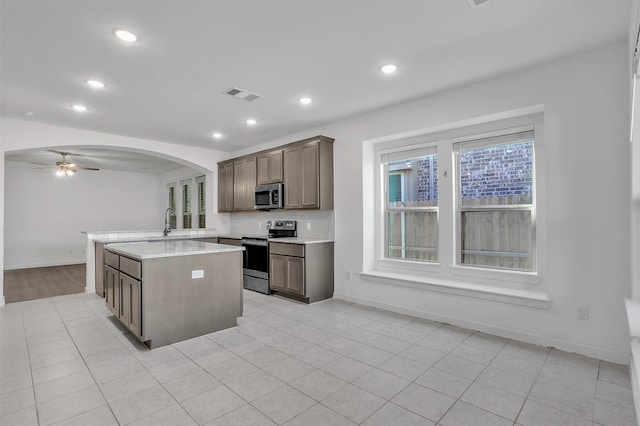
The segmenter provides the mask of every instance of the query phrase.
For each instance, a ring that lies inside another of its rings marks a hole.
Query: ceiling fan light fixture
[[[78,104],[75,104],[71,106],[72,109],[78,112],[85,112],[89,109],[86,106]]]
[[[68,176],[73,176],[75,172],[76,171],[69,169],[65,169],[67,170],[64,170],[65,175]]]
[[[65,171],[61,169],[59,169],[55,172],[56,176],[61,177],[65,176]]]
[[[245,119],[245,123],[250,126],[256,125],[257,123],[258,122],[254,119],[250,118],[246,120]]]
[[[300,97],[298,100],[300,104],[304,105],[308,105],[308,104],[312,103],[312,98],[304,96],[305,97]]]
[[[384,73],[385,74],[392,74],[397,70],[397,66],[393,64],[386,64],[381,67],[380,66],[380,71]]]
[[[223,135],[219,132],[215,132],[211,134],[214,139],[218,139],[222,138]]]

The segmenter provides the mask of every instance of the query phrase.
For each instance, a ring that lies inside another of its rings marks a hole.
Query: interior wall
[[[443,321],[517,339],[556,347],[616,362],[628,362],[628,336],[623,299],[630,295],[630,166],[627,44],[622,41],[567,58],[503,76],[451,90],[303,132],[263,144],[262,149],[320,134],[334,138],[335,208],[335,297]],[[371,218],[370,206],[363,204],[365,179],[371,179],[373,165],[363,155],[363,141],[435,127],[539,105],[544,107],[545,157],[535,159],[544,165],[545,174],[547,240],[546,273],[543,277],[551,302],[550,309],[541,309],[362,280],[357,273],[363,270],[364,223]],[[589,320],[576,319],[578,305],[589,306]],[[347,273],[352,273],[353,279],[347,281]]]
[[[102,170],[98,172],[85,171],[68,178],[58,178],[51,169],[34,169],[27,163],[7,161],[5,167],[5,244],[6,248],[5,269],[14,269],[80,263],[85,262],[86,236],[80,231],[101,231],[131,229],[160,229],[162,225],[162,211],[156,207],[160,204],[159,175]]]

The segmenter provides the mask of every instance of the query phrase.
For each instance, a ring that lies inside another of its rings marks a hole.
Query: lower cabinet
[[[269,279],[271,289],[279,294],[308,303],[311,303],[333,297],[334,288],[333,273],[333,242],[321,243],[303,244],[270,242],[269,246],[270,252],[270,262]]]
[[[120,272],[121,295],[122,299],[121,305],[120,320],[128,327],[131,332],[137,336],[141,336],[141,282]]]
[[[105,264],[108,262],[115,265],[116,261],[119,266],[119,270],[108,264],[105,265],[105,276],[104,280],[105,292],[105,302],[107,307],[134,335],[138,337],[142,336],[141,317],[141,293],[142,289],[141,282],[138,278],[141,278],[141,263],[136,260],[106,252]]]
[[[120,312],[120,288],[119,271],[110,266],[106,265],[104,269],[105,271],[104,283],[105,297],[105,302],[108,309],[119,318]]]

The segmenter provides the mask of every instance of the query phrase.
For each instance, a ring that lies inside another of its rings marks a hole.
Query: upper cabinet
[[[322,136],[317,136],[263,152],[259,152],[248,157],[242,157],[218,163],[218,198],[219,212],[242,211],[254,210],[254,193],[256,185],[284,182],[284,209],[316,209],[333,210],[333,139]]]
[[[259,185],[283,182],[283,149],[280,149],[257,155],[257,184]]]
[[[319,137],[306,140],[294,145],[286,147],[284,151],[284,188],[285,194],[284,203],[286,209],[317,209],[328,210],[333,209],[333,140],[320,135]]]
[[[231,212],[234,208],[234,161],[228,161],[218,164],[218,212]]]
[[[256,183],[256,156],[251,156],[253,157],[244,158],[234,161],[234,211],[241,211],[254,210],[254,195]]]

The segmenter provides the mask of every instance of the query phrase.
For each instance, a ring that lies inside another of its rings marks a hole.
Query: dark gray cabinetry
[[[243,211],[254,210],[254,195],[256,183],[256,156],[250,157],[241,159],[234,162],[234,175],[233,182],[234,200],[233,202],[234,206],[233,211]]]
[[[279,183],[283,181],[283,149],[279,149],[273,151],[261,154],[257,156],[257,184],[259,185],[275,183]]]
[[[218,165],[218,212],[231,212],[234,208],[234,164],[232,160],[228,162],[220,163]]]

